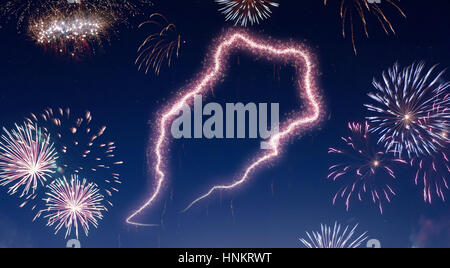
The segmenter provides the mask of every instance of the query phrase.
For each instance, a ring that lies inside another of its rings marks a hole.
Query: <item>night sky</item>
[[[167,153],[169,176],[163,192],[157,203],[135,219],[144,223],[160,223],[161,227],[137,227],[126,224],[125,219],[152,193],[154,178],[148,167],[154,162],[146,157],[147,147],[152,149],[156,112],[202,70],[205,58],[214,40],[234,24],[226,21],[213,0],[161,0],[144,12],[148,15],[159,11],[176,24],[184,41],[179,58],[171,68],[164,66],[159,76],[138,71],[134,63],[138,46],[149,32],[135,27],[147,17],[129,19],[132,27],[121,27],[92,55],[76,60],[47,52],[23,34],[18,34],[14,24],[4,25],[0,32],[0,125],[10,129],[31,112],[38,113],[48,107],[70,107],[75,111],[90,110],[96,123],[108,125],[107,133],[118,145],[117,153],[125,162],[121,171],[123,182],[118,193],[112,199],[115,205],[105,216],[97,229],[91,228],[89,237],[79,236],[83,247],[256,247],[260,248],[301,247],[300,239],[308,231],[320,230],[320,223],[351,225],[359,223],[358,232],[368,232],[369,237],[380,240],[383,247],[450,247],[450,207],[437,199],[433,205],[424,204],[420,188],[413,185],[414,170],[407,167],[398,169],[395,185],[398,194],[382,215],[370,201],[353,202],[348,213],[342,199],[333,207],[331,198],[342,185],[326,180],[329,166],[334,163],[327,152],[329,147],[339,145],[341,136],[348,135],[347,122],[363,122],[368,114],[363,105],[369,101],[368,93],[373,90],[371,81],[397,62],[403,67],[422,60],[430,66],[439,63],[442,70],[450,65],[450,39],[448,35],[450,2],[444,0],[422,1],[400,1],[409,18],[404,19],[387,4],[385,10],[395,27],[397,36],[386,36],[372,16],[369,23],[370,39],[365,39],[359,23],[356,29],[358,56],[354,56],[350,39],[342,39],[338,4],[331,1],[325,8],[321,0],[280,0],[280,8],[273,8],[273,16],[259,25],[248,27],[251,32],[276,39],[304,43],[315,53],[319,72],[318,83],[326,109],[326,114],[320,125],[297,139],[292,140],[277,161],[261,169],[241,188],[213,195],[185,213],[180,213],[189,203],[216,183],[232,181],[259,149],[259,140],[175,140]],[[230,59],[228,72],[222,83],[214,88],[215,96],[205,100],[220,103],[280,103],[281,120],[298,109],[298,97],[293,84],[293,70],[289,67],[254,58],[244,53],[238,53]],[[0,189],[0,247],[65,247],[64,232],[54,235],[54,229],[46,227],[43,218],[33,222],[34,212],[18,208],[21,202],[16,196],[8,196],[6,186]]]

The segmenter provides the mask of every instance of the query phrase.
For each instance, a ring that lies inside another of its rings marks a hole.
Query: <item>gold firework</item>
[[[138,56],[135,62],[138,66],[139,71],[144,68],[146,75],[150,69],[153,69],[156,75],[159,75],[162,66],[165,60],[170,68],[174,56],[179,57],[181,46],[181,36],[178,32],[175,24],[169,22],[161,13],[155,13],[151,15],[149,20],[142,23],[139,27],[151,24],[157,26],[158,30],[147,37],[138,49]]]
[[[137,0],[133,1],[121,0],[1,0],[4,1],[0,5],[0,22],[6,23],[16,21],[18,30],[21,32],[24,28],[29,27],[29,23],[49,16],[55,12],[71,14],[74,10],[82,11],[98,17],[106,18],[112,24],[127,24],[130,17],[135,17],[144,13],[141,11],[153,5],[152,0]]]
[[[356,56],[357,52],[355,37],[355,29],[354,18],[355,14],[360,17],[366,37],[369,38],[368,23],[368,16],[372,15],[376,18],[386,34],[389,35],[390,33],[395,34],[395,31],[390,19],[386,15],[382,8],[381,9],[381,4],[374,1],[371,3],[367,0],[341,0],[340,9],[340,14],[342,21],[342,32],[344,39],[346,36],[347,29],[347,24],[349,24],[353,48]],[[401,14],[406,19],[406,15],[403,10],[396,2],[401,0],[383,0],[389,4]],[[324,0],[324,4],[327,5],[327,0]]]

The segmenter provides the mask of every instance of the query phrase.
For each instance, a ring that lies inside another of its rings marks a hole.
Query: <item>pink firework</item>
[[[179,113],[184,106],[191,103],[196,95],[205,95],[209,93],[209,89],[219,82],[223,77],[227,66],[226,61],[234,51],[241,50],[271,60],[276,60],[290,63],[297,68],[298,76],[296,84],[306,104],[306,111],[298,115],[285,124],[278,134],[274,135],[270,141],[270,150],[254,159],[234,181],[228,184],[214,186],[205,194],[201,196],[190,204],[185,211],[200,201],[208,197],[218,190],[227,190],[236,188],[246,182],[257,169],[275,159],[280,155],[282,147],[289,138],[316,125],[321,120],[322,108],[318,91],[315,85],[315,66],[309,51],[300,45],[285,45],[277,43],[271,43],[264,39],[253,37],[248,33],[240,31],[231,31],[221,37],[211,53],[211,58],[204,72],[200,73],[200,78],[189,86],[187,90],[177,99],[170,103],[157,120],[158,124],[156,143],[152,151],[155,158],[154,171],[156,178],[155,188],[149,199],[127,219],[127,223],[144,226],[150,226],[133,222],[134,218],[152,205],[161,194],[161,190],[166,180],[166,161],[163,153],[169,151],[168,125]]]
[[[427,128],[435,137],[432,141],[435,145],[436,151],[428,155],[413,158],[410,162],[411,166],[417,168],[417,171],[414,179],[415,185],[423,185],[423,195],[424,201],[430,204],[433,202],[434,196],[436,196],[443,201],[446,202],[446,197],[445,193],[449,190],[449,186],[448,177],[450,172],[449,159],[449,143],[448,130],[442,130],[439,133],[433,126],[434,118],[430,118],[437,114],[448,114],[449,110],[448,105],[449,95],[447,95],[443,98],[445,105],[434,105],[433,111],[429,112],[429,116],[421,122],[424,128]],[[445,121],[443,125],[448,127],[448,120],[443,120]]]
[[[118,158],[117,151],[117,144],[108,137],[107,128],[105,125],[97,125],[91,112],[87,111],[85,113],[79,114],[68,108],[64,109],[60,108],[54,109],[48,108],[39,114],[31,114],[26,119],[27,124],[31,127],[37,124],[51,136],[55,144],[55,148],[59,155],[57,171],[60,175],[70,176],[72,174],[76,174],[81,177],[88,178],[96,183],[102,191],[109,206],[113,206],[112,199],[114,194],[119,192],[122,182],[119,170],[123,164],[122,160]]]
[[[407,162],[394,156],[393,154],[385,153],[383,149],[377,147],[372,141],[369,133],[370,127],[367,121],[365,124],[355,123],[349,123],[349,128],[351,132],[351,136],[347,137],[341,137],[347,147],[341,149],[335,148],[330,148],[328,153],[342,156],[343,162],[330,167],[330,173],[327,178],[336,181],[342,181],[345,185],[335,195],[332,201],[334,205],[339,197],[345,199],[346,207],[349,210],[351,199],[355,198],[362,202],[364,195],[369,195],[371,200],[378,205],[381,213],[383,213],[383,203],[387,202],[391,202],[392,197],[396,195],[395,191],[390,184],[397,178],[393,169],[395,164],[407,164]]]
[[[22,191],[21,197],[27,196],[27,199],[34,199],[33,195],[39,186],[43,186],[46,182],[56,171],[56,165],[57,153],[48,135],[44,135],[38,127],[34,126],[32,127],[16,125],[16,129],[9,131],[4,128],[4,133],[1,137],[0,144],[0,186],[10,185],[8,192],[12,195],[16,194],[18,191]]]
[[[431,156],[426,156],[419,158],[420,157],[415,158],[410,162],[411,166],[417,168],[416,174],[414,179],[415,185],[423,185],[423,195],[424,201],[430,204],[433,202],[434,196],[436,196],[440,199],[445,202],[446,200],[446,193],[449,189],[449,185],[448,178],[450,170],[449,163],[449,158],[448,147],[441,151]]]
[[[56,235],[63,227],[67,229],[65,237],[69,236],[74,228],[77,239],[79,235],[78,229],[80,224],[84,231],[87,237],[90,224],[96,228],[99,220],[103,219],[103,212],[107,210],[103,204],[104,198],[99,192],[97,185],[92,183],[87,183],[86,179],[80,181],[77,175],[72,175],[69,183],[64,177],[55,181],[48,186],[49,190],[47,194],[46,203],[47,208],[39,213],[47,214],[43,217],[48,219],[47,226],[55,226]]]

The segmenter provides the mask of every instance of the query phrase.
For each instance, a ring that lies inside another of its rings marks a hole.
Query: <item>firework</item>
[[[410,162],[411,166],[417,168],[417,171],[414,179],[415,185],[423,185],[423,197],[425,202],[432,203],[435,194],[440,199],[445,202],[446,200],[445,192],[449,190],[449,184],[447,180],[450,171],[449,160],[449,152],[448,132],[447,130],[440,133],[436,133],[440,139],[435,139],[435,142],[444,143],[443,147],[437,146],[440,148],[436,152],[426,156],[414,157]],[[429,115],[445,113],[450,108],[447,106],[440,106],[442,107],[435,106],[436,111],[435,111]],[[424,122],[425,127],[429,124],[432,125],[433,119],[428,117]],[[449,98],[448,94],[444,99]],[[433,132],[433,129],[429,130]]]
[[[17,28],[20,30],[26,22],[30,19],[48,14],[49,11],[58,9],[63,8],[68,4],[67,0],[6,0],[0,7],[0,13],[5,20],[9,21],[13,20],[17,20]]]
[[[26,196],[27,200],[36,198],[34,195],[38,187],[45,185],[46,181],[56,172],[56,166],[57,154],[53,144],[50,141],[50,137],[44,135],[40,129],[36,127],[20,126],[16,125],[16,129],[12,130],[11,132],[4,128],[4,133],[1,137],[0,146],[0,186],[11,185],[8,192],[12,195],[22,190],[21,197]]]
[[[162,15],[158,13],[150,15],[150,20],[146,21],[139,26],[142,27],[151,24],[157,26],[158,30],[147,37],[138,49],[138,56],[135,63],[138,64],[138,70],[145,68],[145,74],[151,69],[153,69],[156,75],[159,75],[162,65],[166,59],[169,67],[170,67],[174,56],[179,57],[181,46],[181,36],[178,32],[175,24],[171,23]]]
[[[398,164],[407,164],[407,162],[401,159],[395,158],[393,154],[385,153],[384,150],[378,150],[376,143],[372,142],[369,131],[370,128],[367,122],[365,124],[353,123],[349,123],[349,128],[351,132],[351,136],[347,137],[341,137],[346,146],[345,148],[330,148],[328,153],[340,155],[344,159],[343,162],[332,166],[328,178],[334,181],[345,181],[346,185],[337,192],[332,200],[334,205],[338,198],[344,198],[347,210],[349,209],[352,198],[356,198],[361,202],[364,195],[369,195],[374,204],[377,204],[382,214],[383,212],[383,203],[387,202],[391,202],[392,197],[396,194],[391,184],[396,178],[393,165]]]
[[[141,10],[152,4],[151,1],[145,0],[130,1],[122,0],[9,0],[0,8],[0,13],[9,20],[16,18],[18,22],[17,25],[19,31],[26,29],[31,38],[46,48],[50,48],[60,54],[75,56],[82,56],[93,52],[96,47],[101,45],[104,41],[109,41],[112,34],[117,31],[119,25],[129,25],[128,19],[142,13]]]
[[[449,155],[448,148],[446,148],[441,151],[437,153],[430,156],[422,157],[417,157],[411,160],[411,166],[417,168],[416,174],[414,179],[415,185],[423,185],[423,197],[425,202],[431,204],[433,200],[433,196],[436,195],[440,199],[445,202],[446,200],[446,196],[445,191],[449,190],[448,176],[450,171],[449,160]]]
[[[9,21],[13,20],[17,20],[18,30],[28,25],[28,21],[36,21],[48,16],[55,11],[64,14],[69,14],[74,11],[82,11],[97,17],[101,17],[113,24],[127,24],[129,17],[134,17],[141,14],[142,9],[152,5],[151,0],[138,0],[134,1],[118,0],[6,0],[6,2],[0,6],[0,14]]]
[[[54,13],[48,16],[42,17],[37,20],[30,23],[29,30],[29,35],[39,44],[47,48],[51,48],[58,53],[66,55],[77,56],[85,54],[92,51],[95,46],[100,45],[101,41],[101,37],[105,35],[109,25],[103,18],[85,14],[80,12],[77,12],[70,15],[58,13]]]
[[[262,21],[269,18],[272,13],[270,7],[279,7],[279,3],[269,0],[216,0],[214,1],[223,6],[218,10],[226,16],[226,21],[235,21],[235,25],[247,26],[249,22],[251,25],[258,24]]]
[[[310,248],[356,248],[360,247],[362,243],[368,239],[367,232],[363,233],[355,239],[355,235],[358,224],[350,230],[350,227],[340,228],[342,227],[335,222],[334,228],[326,225],[321,224],[321,232],[311,232],[311,234],[307,232],[306,233],[308,237],[307,239],[303,238],[300,240],[305,247]]]
[[[443,72],[434,75],[435,66],[425,72],[425,63],[411,65],[401,71],[398,63],[387,72],[383,72],[383,84],[374,79],[373,84],[377,92],[368,94],[370,98],[374,100],[377,104],[366,104],[367,109],[375,114],[367,119],[374,125],[373,131],[380,136],[379,142],[383,144],[387,151],[393,151],[401,157],[406,153],[410,159],[416,156],[425,156],[438,152],[448,141],[448,137],[440,134],[446,133],[449,128],[448,121],[450,117],[449,109],[442,109],[438,107],[448,107],[450,100],[447,96],[450,83],[442,81]]]
[[[46,209],[41,212],[45,214],[44,218],[48,219],[47,226],[55,226],[55,235],[63,228],[67,228],[65,237],[69,236],[74,228],[77,239],[79,235],[78,229],[80,224],[87,236],[91,225],[97,228],[99,220],[103,219],[103,212],[107,210],[103,205],[103,196],[99,192],[98,186],[92,183],[87,183],[86,178],[82,181],[78,179],[78,176],[72,175],[69,183],[64,177],[55,181],[48,186],[49,191],[46,200]]]
[[[51,134],[60,157],[57,162],[57,172],[62,175],[67,174],[73,174],[94,180],[104,194],[107,202],[111,207],[113,203],[109,200],[118,189],[122,182],[118,170],[123,163],[115,154],[117,147],[115,143],[107,138],[105,134],[106,130],[106,126],[98,126],[92,123],[93,118],[91,112],[86,112],[81,116],[72,115],[72,110],[59,108],[55,110],[49,108],[39,115],[31,114],[26,120],[30,126],[37,124],[43,128],[45,132]]]
[[[281,154],[282,143],[300,132],[313,128],[321,120],[322,108],[318,91],[315,85],[315,65],[308,50],[298,45],[276,45],[251,36],[247,33],[236,31],[232,31],[220,38],[218,45],[211,53],[210,65],[206,66],[205,71],[200,75],[200,79],[193,82],[187,90],[179,98],[170,103],[157,120],[158,124],[156,143],[152,151],[155,158],[154,171],[157,178],[154,191],[147,201],[126,220],[128,224],[143,225],[132,221],[136,216],[140,214],[158,198],[166,178],[166,161],[164,155],[168,150],[167,128],[171,121],[177,116],[184,105],[189,105],[195,96],[208,93],[210,88],[221,80],[225,72],[227,59],[231,53],[237,49],[272,60],[279,60],[292,63],[298,69],[299,77],[295,84],[302,91],[300,95],[306,98],[307,107],[305,111],[288,122],[280,132],[272,137],[269,143],[271,149],[251,162],[239,178],[232,183],[225,185],[218,185],[211,188],[209,192],[197,199],[188,206],[185,211],[201,200],[208,197],[218,190],[227,190],[239,187],[249,179],[257,169],[275,159]]]
[[[368,19],[369,15],[375,17],[387,35],[391,33],[395,34],[394,28],[390,20],[386,15],[381,6],[381,3],[371,3],[367,0],[340,0],[340,14],[342,21],[342,33],[345,39],[347,31],[347,26],[349,24],[352,43],[355,55],[357,54],[356,44],[355,37],[355,26],[354,17],[357,16],[360,18],[365,34],[367,38],[369,37],[368,24]],[[397,0],[386,0],[385,2],[392,6],[396,10],[406,19],[406,15],[402,9],[397,3]],[[327,5],[327,0],[324,0],[324,4]]]

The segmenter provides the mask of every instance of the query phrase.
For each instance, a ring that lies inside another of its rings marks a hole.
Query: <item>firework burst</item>
[[[55,13],[45,17],[41,17],[37,20],[30,23],[29,30],[30,37],[38,43],[46,48],[49,48],[60,54],[75,56],[83,55],[92,52],[94,47],[101,44],[101,37],[105,35],[109,25],[103,18],[90,15],[81,12],[77,12],[68,16],[67,14]]]
[[[354,51],[356,56],[357,52],[355,37],[355,26],[354,17],[356,16],[360,18],[366,37],[369,38],[368,23],[368,17],[371,16],[375,17],[386,34],[389,35],[390,33],[395,34],[395,30],[391,21],[387,16],[383,10],[380,3],[371,3],[367,0],[340,0],[340,14],[342,21],[342,32],[344,39],[347,35],[347,25],[349,25],[351,38]],[[397,0],[386,0],[385,2],[391,6],[401,14],[406,19],[406,15],[402,9],[397,3]],[[324,0],[324,4],[327,5],[328,0]]]
[[[449,190],[449,184],[447,179],[450,173],[449,158],[449,153],[448,148],[449,144],[448,137],[448,130],[435,134],[441,139],[435,139],[434,142],[445,145],[439,148],[436,152],[429,155],[419,157],[415,157],[410,161],[411,166],[417,168],[417,170],[414,181],[416,185],[423,185],[423,195],[424,201],[430,204],[433,202],[434,196],[436,196],[440,199],[445,202],[446,198],[445,192]],[[440,106],[442,107],[435,106],[436,111],[429,114],[439,114],[447,112],[450,108],[447,106]],[[424,125],[427,126],[428,124],[432,125],[433,120],[429,118],[425,120]],[[444,99],[449,98],[448,94]],[[433,129],[429,130],[433,132]]]
[[[383,144],[387,151],[393,151],[401,157],[406,153],[409,158],[431,155],[439,151],[449,141],[447,136],[442,136],[441,133],[446,133],[449,128],[448,121],[450,117],[449,109],[443,109],[438,107],[448,107],[450,100],[447,96],[450,83],[441,81],[444,71],[434,75],[435,66],[425,72],[425,63],[411,65],[401,71],[398,64],[383,74],[383,84],[374,79],[373,85],[377,91],[368,95],[377,104],[366,104],[367,109],[376,114],[367,118],[374,126],[373,131],[380,136],[379,143]]]
[[[258,24],[262,21],[267,19],[271,16],[272,12],[270,7],[279,7],[279,3],[274,1],[266,0],[214,0],[223,7],[218,10],[226,16],[226,20],[235,21],[235,25],[247,26],[249,22],[251,25]]]
[[[17,20],[17,27],[20,29],[27,25],[29,21],[35,21],[48,16],[55,11],[61,13],[69,14],[74,11],[83,11],[87,12],[91,15],[95,14],[99,17],[104,18],[114,24],[121,23],[127,24],[129,17],[134,17],[142,14],[142,9],[152,5],[152,1],[148,0],[137,0],[133,1],[119,0],[5,0],[7,1],[0,6],[0,13],[5,20],[8,21]]]
[[[56,166],[57,154],[53,144],[50,141],[50,137],[43,134],[40,129],[36,127],[20,126],[16,125],[16,129],[12,130],[11,132],[4,128],[4,133],[1,137],[0,146],[0,186],[11,185],[8,192],[12,195],[22,190],[21,197],[25,196],[27,200],[35,198],[34,194],[39,186],[43,186],[46,182],[56,171]]]
[[[445,192],[449,190],[449,185],[448,178],[450,170],[449,161],[449,155],[448,148],[444,148],[439,152],[430,156],[422,157],[417,157],[411,160],[411,166],[417,168],[417,170],[414,181],[416,185],[423,185],[423,195],[424,201],[430,204],[432,203],[435,196],[445,202],[446,200],[446,196]]]
[[[116,148],[115,142],[108,140],[105,134],[106,130],[106,126],[97,126],[92,123],[93,118],[90,112],[85,112],[83,116],[73,116],[70,109],[65,109],[59,108],[55,110],[49,108],[39,115],[31,114],[26,120],[31,127],[36,124],[43,128],[45,132],[51,134],[60,157],[57,162],[57,172],[60,174],[74,174],[94,180],[103,192],[107,202],[111,207],[113,203],[109,200],[118,189],[122,182],[118,170],[123,163],[115,154]]]
[[[307,248],[356,248],[360,247],[362,243],[368,239],[367,232],[362,234],[356,238],[354,238],[358,224],[350,230],[349,226],[343,228],[335,222],[334,228],[326,225],[321,224],[321,232],[312,232],[311,233],[306,232],[308,238],[304,238],[300,239],[301,243]]]
[[[147,37],[138,49],[138,56],[135,62],[140,70],[144,68],[146,74],[152,68],[157,76],[159,74],[162,66],[166,60],[169,68],[175,55],[176,59],[179,57],[182,41],[179,33],[175,24],[168,21],[162,14],[155,13],[150,16],[150,20],[144,22],[139,26],[142,27],[150,24],[157,26],[158,30]]]
[[[397,164],[407,164],[407,162],[401,159],[395,158],[393,154],[386,153],[382,150],[378,150],[376,144],[371,141],[369,130],[370,128],[367,122],[365,124],[353,123],[349,123],[349,128],[351,132],[351,136],[341,138],[347,147],[341,149],[335,148],[330,148],[328,153],[340,155],[343,159],[341,163],[331,166],[328,178],[334,181],[345,181],[345,186],[340,189],[335,195],[332,201],[334,205],[339,197],[345,199],[346,208],[349,209],[352,198],[356,198],[362,202],[364,195],[369,195],[371,200],[379,207],[381,213],[383,213],[383,204],[390,201],[396,194],[391,184],[396,178],[393,166]]]
[[[21,30],[28,20],[36,17],[40,17],[48,13],[49,11],[58,9],[63,8],[68,4],[67,0],[6,0],[0,7],[0,13],[3,19],[7,21],[17,20],[17,26],[18,30]]]
[[[97,46],[101,46],[104,41],[109,41],[111,34],[117,31],[118,25],[129,25],[129,19],[140,14],[142,10],[153,3],[148,0],[137,0],[132,2],[123,0],[8,0],[5,4],[0,7],[0,13],[8,20],[17,19],[17,27],[20,32],[26,29],[31,38],[47,49],[49,47],[60,54],[75,56],[82,56],[93,52]]]
[[[103,197],[99,192],[97,185],[88,182],[84,179],[83,181],[79,180],[77,175],[72,175],[69,183],[64,177],[55,181],[48,186],[49,191],[45,200],[47,208],[40,213],[45,214],[44,218],[48,219],[47,226],[55,226],[55,235],[64,227],[66,230],[65,238],[71,234],[73,228],[78,239],[80,225],[83,229],[87,237],[91,225],[97,228],[99,220],[103,219],[103,213],[107,209],[102,205]]]

